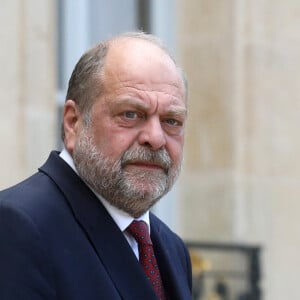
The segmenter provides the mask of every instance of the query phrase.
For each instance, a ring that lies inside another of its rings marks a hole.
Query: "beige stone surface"
[[[299,129],[300,123],[300,2],[291,0],[283,1],[278,0],[250,1],[237,0],[219,1],[198,0],[186,1],[180,0],[179,5],[179,40],[181,59],[189,79],[191,92],[189,101],[190,111],[187,132],[184,171],[181,181],[181,190],[182,234],[188,239],[199,240],[239,242],[262,246],[262,280],[263,300],[299,299],[300,294],[296,281],[300,274],[298,266],[300,262],[297,251],[300,247],[300,242],[298,230],[300,217],[300,162],[298,158],[300,151]]]
[[[1,2],[0,19],[0,39],[1,43],[0,62],[2,69],[0,76],[0,126],[1,146],[0,150],[1,164],[1,173],[0,188],[6,187],[34,172],[45,159],[49,149],[53,148],[55,141],[55,122],[56,114],[55,91],[55,33],[54,2],[33,0],[28,1],[5,0]]]

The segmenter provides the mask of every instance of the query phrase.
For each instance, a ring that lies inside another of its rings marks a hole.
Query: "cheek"
[[[97,146],[103,153],[109,157],[117,159],[120,159],[126,150],[128,150],[133,144],[135,140],[131,135],[126,134],[126,132],[118,132],[110,130],[106,130],[106,131],[97,135],[95,135],[95,141]]]
[[[183,153],[183,138],[177,138],[175,139],[171,139],[167,141],[166,148],[172,160],[177,163],[181,161]]]

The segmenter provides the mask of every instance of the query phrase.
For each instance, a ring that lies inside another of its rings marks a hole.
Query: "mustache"
[[[145,148],[137,148],[133,149],[130,149],[126,150],[121,159],[121,166],[123,167],[130,163],[137,162],[148,162],[157,165],[161,166],[166,172],[168,172],[172,165],[172,161],[166,149],[165,148],[153,151],[153,150]]]

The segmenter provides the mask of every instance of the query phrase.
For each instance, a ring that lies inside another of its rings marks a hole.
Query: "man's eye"
[[[173,126],[180,126],[181,124],[178,120],[172,119],[168,119],[167,118],[166,123]]]
[[[129,119],[134,119],[138,117],[138,114],[137,113],[132,111],[127,111],[129,112],[124,112],[124,116]]]

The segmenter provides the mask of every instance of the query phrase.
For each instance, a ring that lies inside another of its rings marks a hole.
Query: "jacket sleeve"
[[[48,300],[55,299],[55,293],[50,278],[53,278],[51,271],[45,248],[43,244],[42,238],[35,225],[28,216],[21,211],[10,207],[2,202],[0,205],[0,300],[42,300]]]

